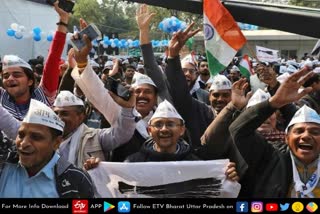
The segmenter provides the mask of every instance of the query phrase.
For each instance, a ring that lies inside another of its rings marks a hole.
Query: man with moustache
[[[204,103],[209,104],[208,97],[209,97],[209,93],[205,90],[201,88],[201,85],[199,81],[196,80],[201,76],[198,77],[198,71],[196,63],[192,58],[191,55],[189,55],[185,57],[185,58],[181,60],[182,71],[184,75],[188,85],[188,87],[190,91],[191,96],[200,101]]]
[[[319,189],[320,163],[319,159],[320,147],[320,116],[311,108],[304,106],[296,112],[286,129],[286,145],[281,150],[268,143],[265,139],[258,135],[255,131],[266,119],[278,109],[286,105],[296,101],[311,91],[311,87],[301,89],[301,87],[312,75],[309,69],[304,68],[293,74],[286,80],[280,86],[276,93],[269,99],[250,108],[245,111],[233,122],[229,128],[231,134],[238,148],[254,175],[250,184],[253,186],[252,197],[281,198],[287,197],[292,198],[320,198]]]
[[[212,83],[212,77],[210,75],[209,67],[208,63],[206,59],[202,59],[204,60],[199,61],[198,65],[199,75],[197,79],[198,83],[199,81],[200,88],[207,90],[209,89]]]
[[[84,36],[84,40],[87,45],[79,51],[75,53],[75,58],[78,64],[78,66],[72,71],[72,76],[75,80],[76,83],[81,89],[87,98],[105,117],[112,127],[117,121],[120,109],[119,105],[114,102],[104,85],[97,75],[94,72],[91,67],[87,62],[87,57],[92,47],[91,41]],[[147,132],[147,124],[155,109],[157,104],[158,93],[157,88],[153,81],[147,76],[136,72],[132,80],[132,85],[134,92],[132,96],[136,96],[136,110],[141,114],[142,118],[137,124],[134,134],[127,144],[120,147],[113,151],[112,156],[112,161],[124,161],[127,156],[136,152],[139,151],[141,146],[147,137],[149,136]],[[86,23],[81,19],[81,26],[85,28]],[[79,66],[84,63],[84,67]]]
[[[16,138],[14,147],[12,147],[12,142],[4,137],[1,138],[0,153],[0,198],[90,198],[94,197],[94,186],[89,175],[81,169],[74,166],[61,157],[56,151],[61,143],[64,126],[64,122],[60,120],[53,110],[41,102],[33,99],[31,99],[29,110],[20,127]],[[4,152],[4,146],[7,146],[7,150]],[[18,161],[15,154],[18,154]]]

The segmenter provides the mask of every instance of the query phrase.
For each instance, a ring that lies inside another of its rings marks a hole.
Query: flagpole
[[[251,47],[248,42],[246,42],[246,46],[249,51],[251,56],[255,58],[257,61],[258,63],[259,61],[257,57],[256,54]]]

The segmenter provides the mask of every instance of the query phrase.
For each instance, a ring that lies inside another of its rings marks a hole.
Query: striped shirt
[[[8,110],[9,113],[19,120],[22,121],[28,111],[31,99],[30,99],[28,103],[22,104],[17,104],[14,100],[5,89],[1,88],[0,89],[0,103],[4,108]],[[49,106],[51,106],[49,101],[46,95],[45,94],[43,87],[39,86],[41,87],[37,87],[32,93],[30,98],[40,101]],[[53,98],[54,99],[55,95]]]

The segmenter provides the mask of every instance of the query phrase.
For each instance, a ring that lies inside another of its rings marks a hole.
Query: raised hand
[[[147,5],[146,4],[142,4],[137,10],[136,15],[136,19],[138,26],[140,30],[149,30],[150,23],[151,19],[155,16],[155,13],[150,13]]]
[[[245,95],[245,92],[248,86],[248,82],[247,82],[246,78],[241,78],[241,79],[233,83],[232,88],[231,98],[231,102],[236,108],[240,110],[246,106],[249,100],[252,95],[252,92],[247,93],[247,95]]]
[[[291,75],[287,80],[282,83],[277,91],[274,96],[272,96],[269,100],[271,106],[275,108],[280,108],[285,105],[296,101],[312,91],[312,87],[308,87],[301,90],[301,86],[310,78],[315,74],[305,66],[304,68],[297,72]]]
[[[119,96],[118,96],[112,92],[110,91],[108,91],[108,92],[115,102],[119,105],[124,108],[133,108],[135,106],[136,102],[136,97],[134,93],[133,92],[133,88],[130,88],[129,90],[131,95],[129,100],[127,101],[123,99]]]
[[[70,68],[74,68],[76,65],[76,61],[74,57],[75,57],[74,49],[72,48],[68,51],[68,55],[67,57],[68,63]]]
[[[57,1],[53,3],[54,8],[58,14],[61,22],[66,23],[64,24],[68,24],[70,16],[70,13],[67,12],[62,9],[58,6],[59,2]]]
[[[174,33],[169,43],[169,51],[168,56],[172,58],[178,56],[180,51],[185,44],[188,39],[192,37],[200,31],[200,28],[193,30],[192,29],[195,24],[193,21],[184,31],[179,30],[178,32]]]
[[[109,71],[109,76],[111,76],[111,77],[115,75],[119,72],[119,59],[115,58],[111,61],[113,61],[113,67],[111,71]]]
[[[86,64],[88,61],[88,56],[92,48],[92,44],[90,40],[86,34],[84,34],[82,38],[82,39],[85,43],[85,45],[81,50],[77,51],[75,49],[75,59],[79,68],[79,64]],[[87,25],[87,24],[81,17],[80,20],[80,28],[81,30],[85,28]],[[70,39],[78,39],[78,33],[77,33]]]

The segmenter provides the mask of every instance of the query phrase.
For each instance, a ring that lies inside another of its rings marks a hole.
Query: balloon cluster
[[[107,37],[106,35],[100,42],[100,43],[96,40],[94,40],[92,41],[92,45],[95,47],[97,47],[101,44],[104,48],[108,48],[109,46],[113,48],[125,48],[123,49],[130,48],[139,48],[140,44],[140,42],[139,40],[125,39],[121,39],[115,38],[109,39],[108,35]],[[161,47],[168,46],[169,41],[167,40],[152,40],[151,43],[153,47]]]
[[[7,35],[14,38],[19,40],[21,39],[25,36],[26,32],[26,28],[22,25],[18,25],[17,23],[12,23],[9,29],[7,29]],[[46,35],[46,33],[42,32],[42,31],[40,27],[34,27],[32,30],[32,36],[34,41],[41,41],[41,37],[42,35]],[[48,32],[46,37],[47,41],[51,42],[52,41],[54,36],[52,31],[50,32]]]
[[[7,29],[7,35],[11,37],[13,37],[19,40],[22,39],[25,31],[26,30],[24,26],[20,25],[17,24],[17,23],[13,23],[11,24],[9,29]]]
[[[239,26],[241,30],[258,30],[258,26],[254,25],[246,24],[247,23],[242,23],[238,22],[238,26]]]
[[[158,26],[159,29],[167,33],[172,33],[176,32],[180,30],[184,30],[187,26],[186,22],[182,21],[177,18],[173,16],[170,18],[166,18],[161,21]]]

